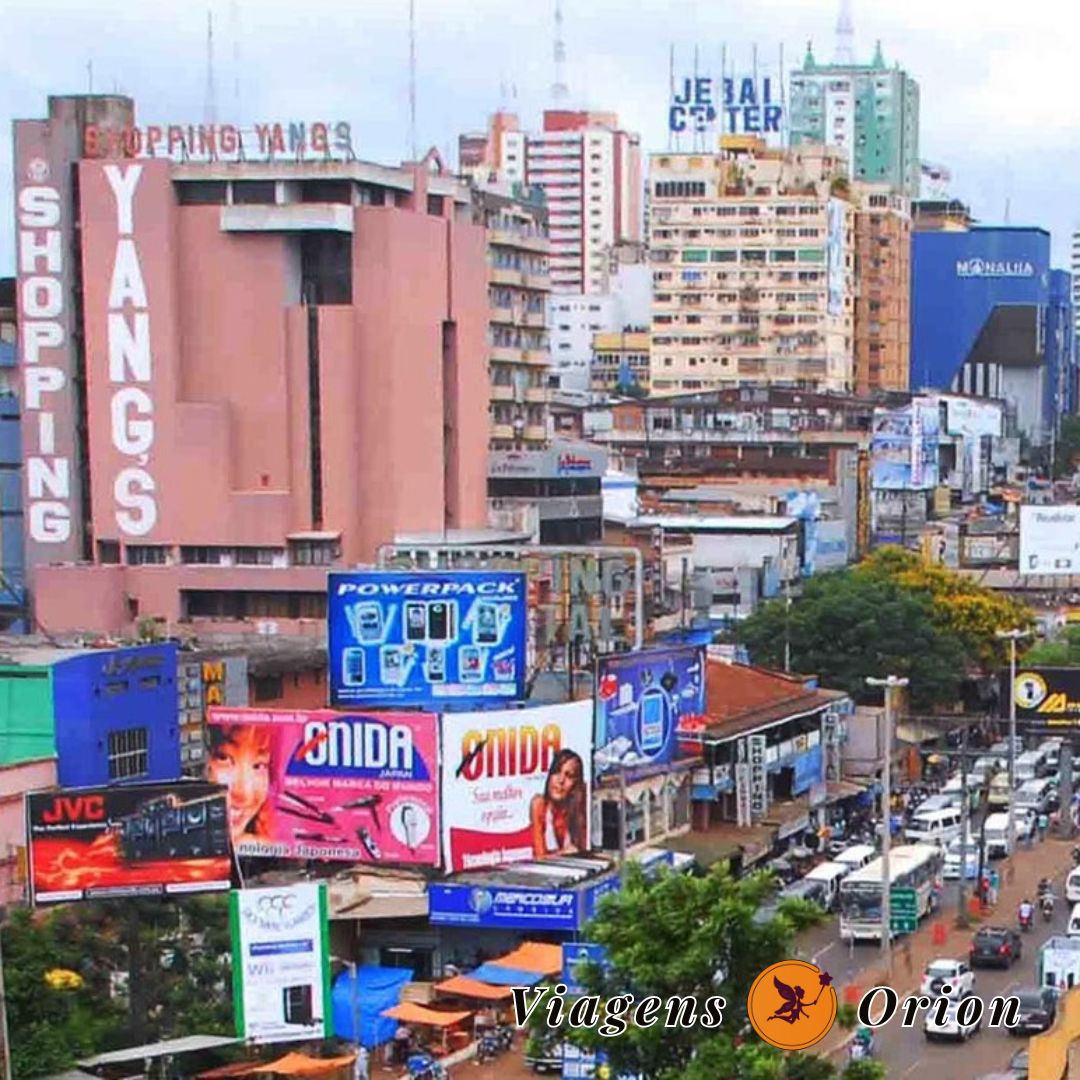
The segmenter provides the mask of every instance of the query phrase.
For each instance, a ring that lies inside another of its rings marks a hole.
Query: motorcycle
[[[429,1054],[425,1053],[418,1053],[410,1056],[406,1062],[409,1080],[448,1080],[449,1075],[446,1069]]]
[[[872,1059],[875,1055],[875,1044],[872,1036],[867,1037],[856,1037],[849,1047],[849,1060],[867,1060]]]
[[[494,1036],[498,1042],[502,1051],[508,1051],[512,1049],[515,1031],[514,1026],[504,1024],[497,1027]]]
[[[1074,867],[1080,867],[1080,847],[1074,847],[1072,851],[1072,860]]]
[[[1032,927],[1033,919],[1030,912],[1020,912],[1018,915],[1018,923],[1021,930],[1025,932],[1030,931]]]
[[[1048,922],[1052,920],[1055,903],[1055,899],[1052,894],[1047,893],[1042,898],[1040,902],[1042,912],[1044,920]]]
[[[482,1064],[494,1060],[503,1052],[504,1048],[498,1036],[493,1032],[484,1034],[480,1039],[477,1045],[476,1060]]]

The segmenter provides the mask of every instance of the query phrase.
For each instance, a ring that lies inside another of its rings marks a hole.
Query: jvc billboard
[[[502,571],[463,571],[437,572],[361,571],[329,574],[328,621],[331,705],[397,706],[479,708],[518,700],[524,695],[527,615],[525,573]]]

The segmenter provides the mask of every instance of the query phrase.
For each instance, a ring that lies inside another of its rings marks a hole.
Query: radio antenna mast
[[[207,9],[206,66],[206,80],[204,110],[204,119],[207,124],[216,124],[217,116],[216,89],[214,67],[213,10]]]
[[[563,36],[563,18],[561,0],[556,0],[554,18],[554,27],[555,33],[553,45],[554,81],[551,87],[551,94],[553,102],[557,104],[565,100],[568,95],[568,87],[566,82],[565,69],[566,52]]]
[[[416,99],[416,35],[415,12],[415,0],[409,0],[409,135],[411,160],[416,162],[417,156]]]
[[[834,62],[839,65],[851,66],[855,64],[854,29],[851,0],[841,0],[836,27],[835,55]]]

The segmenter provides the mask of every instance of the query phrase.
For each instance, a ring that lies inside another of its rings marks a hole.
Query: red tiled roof
[[[707,730],[713,738],[738,734],[800,714],[822,709],[844,695],[839,692],[807,688],[802,678],[748,665],[733,664],[709,658],[706,670],[706,712],[711,723]]]

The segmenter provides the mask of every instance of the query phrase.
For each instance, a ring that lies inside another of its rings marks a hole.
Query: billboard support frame
[[[548,546],[507,544],[503,545],[460,545],[462,550],[483,555],[511,557],[520,556],[552,557],[562,555],[575,556],[632,558],[634,562],[634,588],[635,598],[634,651],[643,650],[644,596],[643,569],[644,561],[640,548],[604,545],[562,545]],[[376,553],[376,568],[387,569],[388,558],[398,553],[412,551],[436,551],[447,550],[451,545],[434,541],[426,541],[413,544],[403,544],[394,542],[379,544]]]

